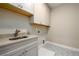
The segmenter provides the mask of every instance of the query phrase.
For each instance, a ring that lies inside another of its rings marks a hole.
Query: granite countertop
[[[0,38],[0,47],[8,45],[14,43],[20,42],[26,40],[33,38],[37,38],[39,36],[35,35],[28,35],[27,34],[28,38],[26,38],[15,40],[10,40],[8,39],[13,37],[4,38]]]

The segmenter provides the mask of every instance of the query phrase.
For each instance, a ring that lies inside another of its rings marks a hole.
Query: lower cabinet
[[[33,42],[27,45],[22,46],[18,48],[8,52],[2,55],[3,56],[38,56],[38,48],[37,41],[35,42]]]
[[[36,47],[33,48],[28,50],[29,51],[25,50],[24,55],[25,56],[38,56],[38,48]],[[37,52],[36,53],[36,51],[37,51]]]

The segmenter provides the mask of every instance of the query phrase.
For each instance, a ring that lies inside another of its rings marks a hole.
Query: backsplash
[[[16,13],[14,13],[10,11],[3,9],[0,8],[0,29],[6,29],[4,30],[8,29],[12,30],[21,29],[25,29],[31,33],[29,34],[39,35],[43,35],[42,36],[44,35],[44,37],[47,32],[47,29],[43,27],[40,26],[34,27],[31,25],[30,18],[26,16],[21,15]],[[8,33],[9,35],[4,34],[6,35],[4,35],[5,37],[10,35],[10,32]],[[3,31],[4,33],[8,31]],[[38,31],[40,31],[40,33],[38,34]],[[0,37],[2,37],[1,34]]]

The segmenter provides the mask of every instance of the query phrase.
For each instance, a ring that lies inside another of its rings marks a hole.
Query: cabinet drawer
[[[4,54],[15,49],[16,49],[25,45],[27,45],[37,40],[37,38],[33,38],[19,42],[15,43],[5,46],[0,47],[0,55]]]

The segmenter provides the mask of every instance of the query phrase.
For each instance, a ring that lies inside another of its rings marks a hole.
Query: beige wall
[[[51,21],[50,26],[51,26],[48,33],[48,40],[52,41],[53,42],[65,45],[77,48],[79,48],[79,39],[78,38],[79,34],[78,36],[79,29],[78,31],[79,24],[78,26],[79,20],[79,4],[64,4],[56,8],[51,10],[51,19],[50,23]]]

